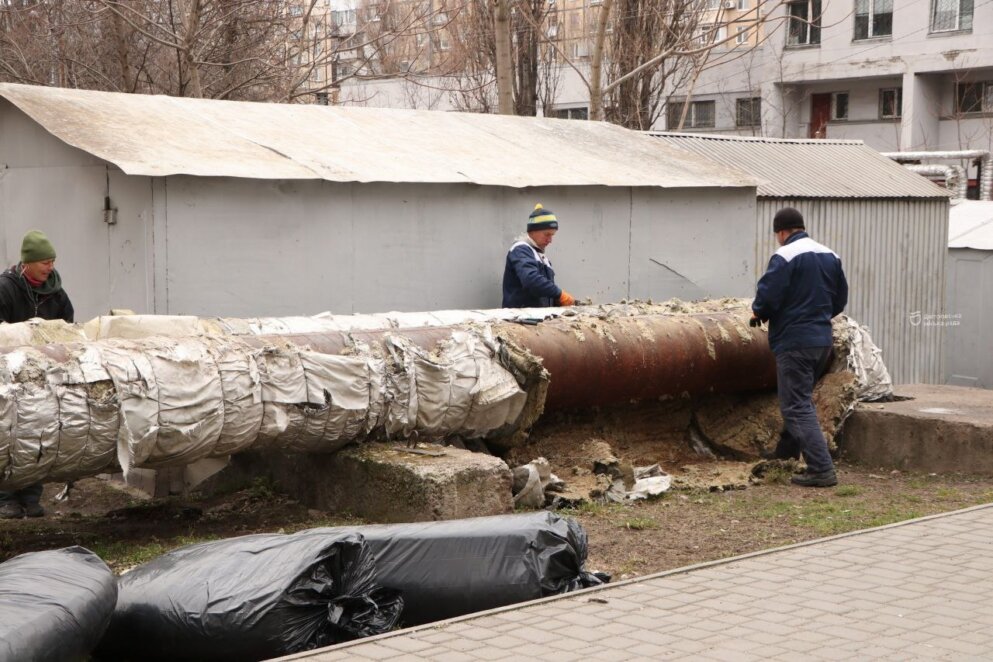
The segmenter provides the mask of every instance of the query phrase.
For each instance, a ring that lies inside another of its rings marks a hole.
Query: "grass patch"
[[[116,572],[121,572],[147,562],[171,550],[184,546],[217,539],[217,536],[206,535],[204,536],[182,536],[166,540],[154,539],[148,542],[140,543],[121,541],[102,543],[96,542],[90,545],[89,549],[99,556]]]
[[[643,518],[639,517],[630,519],[623,522],[622,527],[631,530],[640,531],[657,529],[661,526],[654,519],[648,518]]]
[[[848,497],[860,495],[861,491],[859,487],[854,485],[844,485],[836,488],[835,491],[835,495],[841,497]]]
[[[614,513],[622,507],[618,504],[614,504],[595,501],[584,501],[576,506],[558,511],[565,516],[576,516],[580,515],[591,516],[606,516]]]

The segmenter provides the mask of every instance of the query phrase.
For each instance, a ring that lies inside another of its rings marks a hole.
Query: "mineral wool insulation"
[[[234,336],[156,337],[129,340],[116,338],[65,344],[69,355],[57,358],[37,347],[23,346],[0,357],[0,488],[12,489],[42,481],[65,481],[96,473],[117,460],[124,470],[185,465],[205,457],[223,457],[248,449],[276,449],[294,453],[329,452],[369,437],[404,438],[414,434],[426,437],[457,435],[480,438],[513,434],[540,413],[541,398],[530,398],[514,374],[541,396],[548,377],[538,361],[492,336],[489,326],[454,331],[430,353],[415,346],[401,334],[387,334],[374,347],[354,341],[344,354],[326,354],[288,344],[253,347]]]

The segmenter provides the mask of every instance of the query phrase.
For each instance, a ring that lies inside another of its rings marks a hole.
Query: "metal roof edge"
[[[658,130],[649,130],[642,133],[655,137],[663,137],[686,138],[722,141],[754,142],[784,144],[812,144],[865,145],[864,141],[856,139],[814,139],[780,138],[752,136],[719,135],[704,133],[670,132]]]
[[[939,193],[931,195],[910,196],[906,195],[886,196],[855,196],[781,195],[759,194],[755,197],[759,200],[815,200],[848,201],[857,200],[861,202],[888,201],[926,201],[950,202],[951,193],[939,188]]]

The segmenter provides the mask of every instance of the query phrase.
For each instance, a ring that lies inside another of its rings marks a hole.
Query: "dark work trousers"
[[[821,430],[812,401],[812,392],[817,379],[827,366],[832,347],[813,347],[776,353],[778,395],[784,426],[774,455],[780,458],[798,457],[801,452],[810,472],[821,472],[832,470],[833,466],[826,441]]]
[[[42,483],[38,483],[12,492],[6,492],[0,491],[0,505],[7,503],[18,503],[24,506],[34,504],[38,504],[42,495],[43,487]]]

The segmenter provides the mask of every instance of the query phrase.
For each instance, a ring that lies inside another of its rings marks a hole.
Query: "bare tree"
[[[0,79],[44,85],[223,99],[314,101],[314,95],[329,92],[349,77],[382,75],[380,57],[399,40],[445,27],[432,19],[438,13],[420,3],[386,1],[376,13],[376,21],[364,20],[359,29],[339,30],[325,4],[314,0],[0,0]]]

